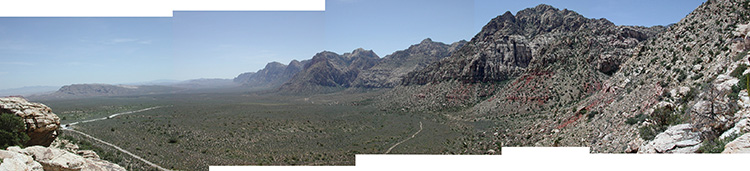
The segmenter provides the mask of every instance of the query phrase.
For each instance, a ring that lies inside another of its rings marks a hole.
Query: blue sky
[[[704,1],[697,0],[661,1],[626,1],[606,0],[596,1],[556,0],[552,1],[438,0],[327,0],[326,11],[284,12],[254,11],[232,12],[209,12],[175,11],[173,17],[111,18],[0,18],[0,89],[44,85],[58,86],[77,83],[107,83],[112,84],[138,82],[162,79],[181,80],[203,78],[232,78],[241,73],[261,69],[267,62],[278,61],[286,64],[293,59],[310,59],[315,53],[325,50],[341,53],[350,52],[357,48],[371,49],[382,57],[429,37],[436,41],[448,43],[471,38],[491,19],[507,11],[515,12],[544,3],[563,9],[570,9],[590,18],[606,18],[618,25],[641,25],[648,26],[675,23]]]
[[[293,59],[309,59],[316,53],[324,50],[324,12],[320,11],[312,12],[175,12],[173,16],[174,54],[175,61],[169,65],[175,65],[177,73],[173,79],[182,80],[200,78],[232,78],[244,72],[256,71],[264,67],[268,62],[277,61],[287,64]]]
[[[117,83],[138,80],[145,80],[167,78],[172,76],[171,69],[172,65],[165,65],[173,60],[171,56],[171,18],[0,18],[0,65],[0,89],[28,86],[40,86],[60,85],[78,83]]]
[[[476,33],[472,30],[473,24],[474,6],[473,1],[459,0],[338,0],[328,0],[326,4],[326,46],[327,50],[339,53],[350,52],[357,48],[371,49],[382,58],[395,51],[405,49],[410,45],[415,44],[426,38],[430,38],[435,41],[450,43],[464,39],[468,40]]]

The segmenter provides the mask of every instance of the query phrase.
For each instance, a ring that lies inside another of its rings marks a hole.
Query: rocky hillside
[[[536,132],[548,132],[569,122],[567,117],[556,113],[568,112],[575,113],[571,107],[601,89],[604,81],[609,79],[620,70],[622,63],[640,51],[639,45],[663,32],[667,28],[659,26],[654,27],[618,26],[605,19],[590,19],[570,10],[560,10],[548,5],[541,5],[519,11],[516,16],[508,12],[493,19],[463,47],[452,55],[406,76],[403,85],[382,96],[386,103],[382,106],[402,106],[401,110],[427,112],[446,113],[447,117],[461,121],[491,123],[495,124],[482,132],[496,133],[497,137],[489,142],[476,142],[471,150],[478,153],[486,151],[480,144],[490,144],[501,143],[507,146],[524,145],[535,145],[541,138]]]
[[[453,120],[464,121],[479,131],[474,135],[467,135],[466,152],[481,153],[491,148],[486,144],[501,144],[505,146],[590,146],[594,152],[687,153],[733,153],[747,151],[750,126],[750,99],[747,95],[750,79],[748,52],[750,45],[748,22],[750,18],[750,0],[710,0],[701,5],[679,22],[669,27],[650,27],[617,26],[604,19],[589,19],[569,10],[559,10],[544,4],[520,11],[515,15],[506,13],[492,20],[466,45],[453,55],[423,69],[408,75],[401,86],[383,96],[385,109],[401,106],[400,110],[432,112]]]
[[[596,113],[588,116],[589,120],[573,120],[566,126],[559,126],[559,133],[544,133],[538,137],[544,137],[538,144],[552,144],[556,141],[563,144],[592,146],[594,152],[656,152],[661,153],[684,152],[721,152],[725,143],[746,132],[736,130],[747,130],[742,121],[748,119],[746,89],[747,76],[746,72],[748,43],[746,24],[750,18],[750,1],[740,0],[711,0],[704,3],[657,38],[643,43],[637,52],[622,65],[620,71],[601,84],[594,94],[554,114],[580,119],[581,109]]]
[[[359,48],[350,53],[345,53],[341,55],[327,51],[321,52],[315,55],[308,63],[304,65],[303,69],[280,87],[281,92],[292,92],[296,93],[309,92],[318,92],[339,89],[349,87],[356,78],[359,73],[374,66],[380,59],[373,51]]]
[[[665,29],[663,27],[647,28],[642,27],[616,26],[605,19],[590,19],[570,10],[560,10],[548,5],[539,6],[519,11],[516,16],[508,12],[493,19],[468,43],[454,55],[424,69],[410,74],[404,81],[405,85],[417,84],[421,85],[432,82],[438,82],[450,80],[457,80],[465,82],[495,82],[508,80],[521,75],[530,70],[550,70],[560,68],[560,65],[572,66],[579,62],[602,73],[611,74],[617,71],[619,64],[629,57],[638,43],[651,37]]]
[[[278,62],[273,62],[269,63],[262,69],[256,72],[243,73],[237,76],[233,81],[240,84],[250,87],[267,87],[267,88],[280,86],[282,84],[286,82],[303,69],[304,63],[308,62],[306,61],[301,62],[296,60],[292,60],[288,66]]]
[[[450,45],[439,42],[435,42],[428,38],[418,44],[412,45],[408,49],[397,51],[390,55],[384,57],[374,66],[366,70],[362,71],[352,83],[352,87],[375,88],[391,88],[401,84],[403,78],[407,73],[421,69],[433,62],[449,56],[464,45],[466,41],[461,41],[450,44]]]

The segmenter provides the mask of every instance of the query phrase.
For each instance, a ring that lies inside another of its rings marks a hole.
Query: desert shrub
[[[691,78],[694,80],[697,80],[703,77],[705,75],[703,73],[699,73],[695,75]]]
[[[697,95],[697,91],[696,89],[691,87],[690,89],[680,100],[681,103],[685,103],[695,98],[696,93]]]
[[[645,121],[648,117],[647,115],[639,114],[638,115],[628,118],[626,121],[627,124],[632,125]]]
[[[169,139],[168,142],[168,143],[175,144],[173,143],[178,143],[178,139],[174,137],[173,137]]]
[[[726,144],[732,141],[738,137],[739,137],[739,134],[731,134],[733,135],[727,137],[723,139],[717,137],[707,141],[704,141],[698,151],[698,152],[703,153],[720,153],[724,151],[724,148]]]
[[[589,120],[589,121],[594,118],[595,114],[596,115],[600,113],[597,111],[590,111],[592,112],[587,112],[589,113],[585,116],[587,116],[587,120]]]
[[[678,124],[683,121],[681,116],[675,112],[672,107],[665,106],[665,107],[658,108],[647,118],[655,122],[653,124],[643,126],[639,128],[639,132],[642,139],[647,140],[653,140],[656,135],[666,130],[669,126]]]
[[[738,83],[732,86],[731,89],[729,96],[732,99],[738,99],[739,92],[743,89],[748,89],[748,84],[750,81],[750,74],[744,74],[746,75],[739,76],[738,79],[739,79]]]
[[[666,127],[661,126],[657,125],[647,125],[640,128],[639,129],[640,137],[645,140],[653,140],[657,134],[666,130]]]
[[[730,74],[730,76],[737,78],[740,78],[741,77],[743,72],[747,69],[747,65],[745,64],[740,64],[738,67],[733,70]]]
[[[651,120],[654,120],[657,124],[664,125],[674,125],[678,124],[683,121],[682,120],[680,116],[681,115],[676,114],[672,108],[670,107],[665,106],[657,109],[653,112],[651,116]]]
[[[0,116],[0,148],[5,149],[10,146],[23,146],[23,144],[29,140],[28,135],[24,132],[25,128],[25,124],[22,119],[22,118],[13,114],[2,113]]]
[[[744,51],[739,53],[732,59],[735,61],[736,61],[740,60],[748,54],[748,50],[746,50]]]
[[[677,79],[677,80],[681,82],[682,81],[686,79],[687,77],[687,76],[684,72],[680,72],[680,74]]]

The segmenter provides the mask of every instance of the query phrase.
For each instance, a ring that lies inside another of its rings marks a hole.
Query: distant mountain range
[[[412,45],[407,49],[399,51],[381,58],[372,51],[359,48],[349,53],[339,54],[327,51],[320,52],[311,59],[299,62],[295,60],[286,65],[276,62],[271,62],[264,68],[256,72],[243,73],[236,77],[233,81],[248,87],[263,87],[286,93],[322,93],[336,91],[348,88],[391,88],[401,84],[403,77],[408,73],[423,68],[431,63],[449,56],[466,44],[464,40],[450,44],[435,42],[428,38],[418,44]]]
[[[230,79],[194,79],[185,81],[165,80],[159,80],[146,82],[122,84],[115,85],[109,84],[77,84],[67,85],[60,87],[47,87],[45,86],[3,90],[8,92],[2,95],[4,96],[19,95],[26,96],[30,99],[47,99],[78,98],[108,96],[125,96],[174,93],[183,92],[194,90],[213,89],[222,89],[239,87],[241,85],[234,82]],[[24,91],[29,93],[23,94]]]
[[[16,88],[6,89],[0,90],[0,96],[25,96],[38,94],[42,94],[54,92],[60,88],[60,86],[29,86],[27,87]]]

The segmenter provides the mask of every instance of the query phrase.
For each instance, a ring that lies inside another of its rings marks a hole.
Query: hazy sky
[[[58,86],[77,83],[106,83],[113,84],[168,79],[181,80],[201,78],[232,78],[241,73],[261,69],[267,62],[278,61],[286,64],[293,59],[301,60],[311,58],[315,53],[325,50],[341,53],[350,52],[357,48],[371,49],[382,57],[429,37],[436,41],[451,43],[462,39],[469,40],[491,19],[507,11],[515,12],[544,3],[549,4],[561,9],[567,8],[590,18],[606,18],[618,25],[664,25],[677,22],[704,1],[699,0],[651,1],[631,1],[609,0],[590,1],[560,0],[555,1],[479,0],[327,0],[326,11],[290,12],[210,12],[176,11],[172,18],[4,18],[0,17],[0,89],[42,85]]]

